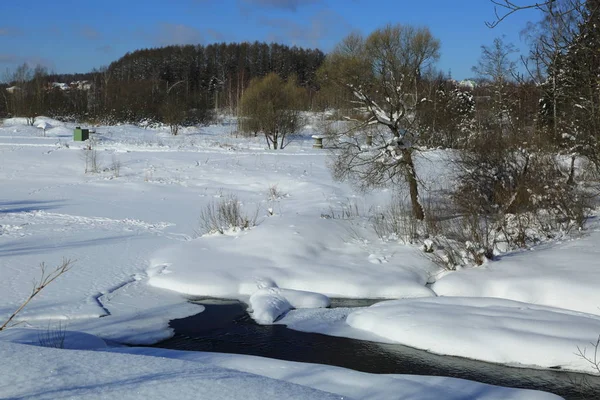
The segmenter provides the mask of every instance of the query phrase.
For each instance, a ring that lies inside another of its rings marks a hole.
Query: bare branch
[[[28,297],[10,316],[0,327],[0,331],[17,324],[11,324],[11,322],[40,292],[60,276],[70,270],[74,262],[69,259],[63,259],[62,263],[53,270],[47,273],[45,262],[40,264],[41,276],[39,281],[35,281],[31,293]]]
[[[542,10],[546,7],[551,5],[557,0],[548,0],[541,2],[537,2],[533,4],[523,5],[516,5],[513,1],[507,0],[490,0],[494,5],[494,12],[497,20],[490,22],[485,22],[486,26],[493,28],[500,24],[504,20],[511,15],[518,11],[529,9],[535,9]]]
[[[599,352],[600,348],[600,335],[595,342],[590,343],[592,347],[593,351],[593,355],[588,355],[587,348],[582,348],[578,346],[576,355],[590,364],[594,370],[600,373],[600,356]]]

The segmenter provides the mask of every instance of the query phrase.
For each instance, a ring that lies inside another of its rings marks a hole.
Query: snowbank
[[[347,323],[352,327],[374,333],[388,340],[443,355],[451,355],[497,363],[548,368],[557,368],[588,372],[597,372],[591,364],[576,355],[577,348],[592,350],[591,343],[596,341],[600,332],[600,318],[593,315],[500,299],[480,298],[439,297],[431,298],[386,301],[352,313],[347,317]]]
[[[176,398],[181,399],[246,400],[259,400],[280,398],[304,400],[309,399],[340,399],[341,396],[298,385],[253,374],[200,363],[159,357],[150,357],[94,351],[70,350],[37,347],[0,341],[0,352],[3,360],[0,364],[0,393],[3,398],[24,398],[47,399],[67,398],[80,399],[100,399],[117,398],[121,400],[134,399],[161,399]]]
[[[372,298],[395,298],[433,296],[433,292],[425,286],[432,270],[437,269],[415,249],[399,246],[391,261],[380,256],[385,262],[374,263],[372,254],[356,244],[346,241],[347,230],[334,221],[320,218],[314,214],[309,216],[295,215],[291,218],[267,218],[252,230],[243,232],[236,236],[217,236],[203,237],[158,251],[153,257],[151,271],[160,271],[152,274],[149,283],[154,286],[193,296],[206,296],[236,298],[246,298],[256,291],[258,282],[267,280],[282,288],[321,293],[331,297]]]
[[[598,266],[600,262],[600,232],[591,232],[588,236],[567,242],[548,248],[518,253],[502,257],[499,261],[488,263],[483,267],[463,270],[445,275],[431,287],[439,296],[497,297],[535,304],[562,308],[600,315],[600,270]]]
[[[280,292],[274,288],[266,288],[264,289],[260,289],[251,296],[249,301],[252,309],[252,316],[255,321],[260,324],[271,324],[278,318],[292,308],[291,304],[288,301]]]
[[[68,349],[75,350],[103,349],[107,347],[105,341],[96,336],[81,332],[66,330],[59,326],[50,326],[46,330],[15,328],[6,329],[0,332],[0,341],[4,341],[32,345]]]
[[[558,400],[562,397],[553,394],[529,390],[500,387],[476,382],[453,378],[429,376],[377,374],[370,374],[332,366],[292,362],[244,355],[177,351],[145,348],[112,350],[121,353],[145,354],[156,357],[173,358],[215,366],[255,374],[312,388],[339,395],[344,399],[385,400],[393,399],[404,400]]]
[[[322,308],[330,306],[330,300],[326,296],[316,293],[286,289],[275,287],[259,288],[255,293],[250,296],[249,302],[252,309],[252,317],[260,324],[271,324],[288,311],[293,308]]]
[[[77,319],[64,322],[68,328],[87,332],[113,342],[124,343],[132,345],[146,345],[155,343],[173,336],[173,331],[168,322],[173,319],[184,318],[204,311],[204,306],[188,302],[178,294],[164,291],[148,286],[145,278],[140,276],[115,290],[98,297],[98,301],[108,313],[106,317],[91,319]]]
[[[330,366],[291,362],[241,355],[176,351],[154,348],[112,348],[101,351],[66,350],[13,343],[7,340],[27,341],[33,331],[14,329],[12,333],[0,335],[0,353],[4,356],[0,367],[0,393],[3,397],[47,399],[66,398],[91,399],[111,398],[128,399],[154,399],[175,398],[185,399],[208,398],[216,400],[243,399],[350,399],[381,400],[393,398],[403,400],[427,400],[432,399],[459,400],[558,400],[560,396],[536,391],[501,387],[453,378],[404,375],[375,375]],[[99,339],[88,336],[79,336],[81,347],[93,348]]]

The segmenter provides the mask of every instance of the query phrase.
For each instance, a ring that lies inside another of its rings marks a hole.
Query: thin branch
[[[33,288],[31,293],[28,297],[11,315],[0,327],[0,331],[16,324],[9,325],[14,318],[46,287],[63,274],[70,270],[74,261],[65,258],[60,265],[50,272],[47,272],[45,263],[40,263],[41,275],[40,280],[34,282]]]
[[[600,348],[600,335],[596,341],[590,343],[593,349],[593,353],[590,357],[586,352],[587,348],[581,348],[577,346],[578,353],[577,351],[576,355],[587,362],[600,374],[600,356],[599,352]]]
[[[543,7],[549,6],[557,0],[548,0],[541,2],[537,2],[533,4],[519,6],[510,0],[490,0],[494,5],[494,12],[497,20],[490,22],[485,22],[486,26],[490,28],[494,28],[498,25],[504,20],[511,15],[518,11],[529,9],[534,9],[543,10]],[[504,11],[500,13],[499,9]]]

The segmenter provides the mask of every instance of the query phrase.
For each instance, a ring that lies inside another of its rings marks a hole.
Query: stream
[[[370,373],[385,374],[406,374],[454,377],[502,386],[540,390],[557,394],[568,400],[600,399],[600,377],[557,370],[518,368],[449,356],[442,356],[397,344],[387,344],[302,332],[289,329],[284,325],[258,325],[248,314],[246,305],[237,301],[205,299],[194,302],[205,306],[205,311],[196,315],[182,319],[173,320],[169,323],[176,333],[173,337],[154,345],[158,347],[179,350],[244,354],[291,361],[332,365]],[[373,304],[377,300],[346,300],[332,299],[332,307],[363,307]]]

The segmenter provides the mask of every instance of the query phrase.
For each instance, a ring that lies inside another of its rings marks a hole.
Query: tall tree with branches
[[[550,79],[559,82],[560,86],[554,96],[560,95],[560,101],[563,105],[553,117],[560,122],[558,126],[559,130],[554,137],[557,141],[562,151],[571,155],[571,170],[568,181],[573,182],[575,157],[583,156],[593,163],[596,167],[600,169],[600,81],[599,77],[600,67],[600,33],[598,29],[600,25],[600,0],[586,0],[581,13],[581,21],[578,25],[576,33],[567,51],[558,58],[559,65],[549,70]]]
[[[423,220],[425,216],[423,207],[419,199],[418,180],[413,159],[413,154],[420,135],[416,116],[417,106],[422,99],[418,91],[421,74],[439,58],[440,43],[426,27],[415,27],[407,25],[387,25],[364,37],[356,33],[351,34],[341,41],[328,57],[319,73],[325,84],[332,84],[350,93],[355,107],[355,126],[348,131],[336,134],[335,140],[338,150],[333,166],[334,176],[339,179],[351,179],[363,189],[394,183],[408,183],[412,210],[416,219]]]

